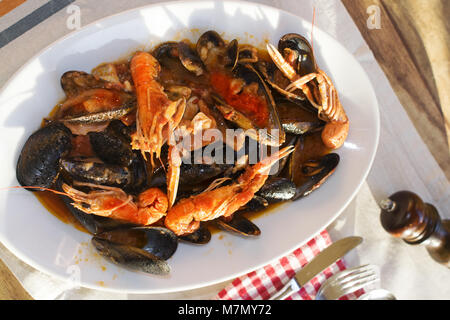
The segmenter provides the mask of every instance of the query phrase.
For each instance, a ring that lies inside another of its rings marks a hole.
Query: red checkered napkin
[[[309,262],[321,251],[332,243],[329,233],[325,230],[318,234],[305,244],[288,255],[261,268],[236,279],[220,292],[214,299],[219,300],[263,300],[267,299],[280,289],[305,265]],[[314,299],[322,283],[334,274],[346,268],[344,261],[341,259],[327,268],[302,287],[300,291],[290,296],[287,300],[310,300]],[[342,297],[341,300],[347,300],[355,299],[363,293],[363,289],[356,292]]]

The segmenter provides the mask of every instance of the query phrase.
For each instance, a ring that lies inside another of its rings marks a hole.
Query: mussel
[[[179,236],[179,240],[181,240],[185,242],[197,245],[201,245],[209,243],[209,242],[211,238],[211,233],[207,226],[203,223],[201,223],[199,228],[195,231],[192,233],[181,236]]]
[[[135,180],[140,179],[135,172],[134,172],[128,167],[89,160],[63,159],[61,162],[62,169],[73,179],[79,181],[87,182],[100,185],[112,186],[126,189],[130,187],[136,187],[137,184]]]
[[[67,98],[70,98],[78,95],[84,91],[91,89],[98,88],[106,88],[108,83],[106,81],[99,79],[94,76],[83,71],[67,71],[61,76],[60,83],[63,90]]]
[[[214,221],[217,226],[222,229],[229,232],[243,236],[259,236],[261,233],[260,229],[254,223],[237,212],[233,216],[231,219],[224,218],[222,217],[215,220]]]
[[[224,52],[223,48],[227,48],[225,42],[219,34],[216,31],[210,30],[202,34],[199,38],[196,44],[196,50],[198,55],[205,65],[209,66],[213,64],[217,64],[217,61]]]
[[[136,100],[134,96],[125,92],[113,89],[108,89],[97,88],[93,89],[89,89],[81,92],[75,96],[71,97],[62,103],[57,113],[56,120],[71,124],[79,124],[83,125],[108,121],[115,119],[119,119],[136,109]]]
[[[300,76],[316,72],[317,68],[317,64],[314,55],[313,50],[310,44],[306,38],[298,34],[294,33],[289,33],[281,37],[278,43],[278,50],[285,58],[291,64]]]
[[[291,200],[295,196],[296,192],[296,187],[294,183],[290,179],[282,177],[273,177],[268,179],[264,185],[256,194],[266,200],[270,203],[275,203],[277,202]]]
[[[107,163],[120,165],[123,166],[129,166],[133,162],[134,154],[131,147],[129,138],[121,132],[119,128],[114,127],[114,122],[109,125],[104,131],[98,132],[89,132],[88,134],[90,142],[94,151],[100,159]]]
[[[70,130],[60,123],[50,123],[50,124],[38,130],[29,137],[23,147],[18,160],[16,170],[16,175],[17,179],[22,186],[29,186],[47,188],[51,188],[58,178],[60,171],[60,159],[69,153],[72,149],[72,145],[71,141],[72,137]]]
[[[178,42],[172,41],[168,41],[170,42],[165,42],[156,47],[153,51],[153,54],[163,67],[171,67],[171,63],[170,60],[179,62],[185,69],[197,76],[204,74],[204,66],[202,61],[194,49],[191,48],[189,44],[183,41]]]
[[[196,164],[182,163],[180,167],[179,190],[182,191],[192,191],[195,187],[203,184],[213,179],[223,173],[233,165],[226,164]],[[150,183],[150,187],[164,187],[166,183],[166,174],[161,166],[153,173],[152,179]]]
[[[178,52],[179,58],[184,67],[191,72],[198,76],[204,73],[204,68],[203,64],[201,60],[197,55],[195,51],[186,43],[182,41],[178,43]]]
[[[240,55],[240,50],[238,42],[236,39],[231,40],[228,44],[225,41],[216,31],[210,30],[202,34],[199,38],[196,44],[196,50],[200,58],[203,62],[207,69],[212,70],[224,69],[233,70],[239,61]],[[242,58],[249,54],[246,51],[242,57]]]
[[[245,130],[250,137],[264,144],[272,146],[279,146],[285,142],[285,133],[281,125],[276,107],[275,102],[270,90],[255,68],[250,64],[239,64],[235,68],[231,77],[225,73],[214,73],[212,76],[212,85],[217,94],[212,96],[216,101],[216,106],[223,114],[226,119],[232,122],[237,126]]]
[[[135,227],[131,228],[122,228],[109,231],[98,234],[92,239],[92,243],[100,254],[115,263],[133,270],[160,275],[164,275],[170,273],[170,268],[168,264],[165,260],[169,259],[175,252],[178,246],[178,239],[176,235],[168,229],[161,227]]]
[[[340,160],[339,154],[334,153],[330,153],[318,159],[314,160],[310,160],[303,163],[300,169],[302,173],[303,181],[300,182],[297,188],[296,193],[292,200],[296,200],[300,198],[304,197],[308,195],[323,184],[326,179],[334,172]]]
[[[335,153],[328,153],[328,150],[324,146],[318,148],[317,145],[321,144],[320,135],[316,134],[305,137],[300,137],[296,143],[295,150],[291,156],[289,166],[289,173],[290,179],[296,184],[296,193],[292,200],[296,200],[308,195],[322,185],[325,181],[336,169],[339,163],[340,159],[339,155]],[[311,150],[316,150],[316,154],[311,154]]]
[[[136,247],[151,253],[164,260],[168,259],[176,252],[178,245],[178,240],[176,235],[168,229],[162,227],[146,226],[139,226],[141,227],[123,228],[119,228],[97,234],[96,237],[104,239],[116,243]]]
[[[170,266],[166,261],[144,250],[132,246],[119,244],[97,237],[93,237],[91,241],[92,244],[101,255],[108,260],[114,263],[131,270],[136,271],[159,275],[166,275],[170,273]]]

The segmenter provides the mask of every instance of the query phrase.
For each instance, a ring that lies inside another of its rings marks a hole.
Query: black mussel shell
[[[139,248],[127,245],[118,244],[95,236],[92,238],[91,242],[96,249],[103,257],[112,262],[128,269],[158,275],[166,275],[170,273],[170,267],[166,261],[149,252]]]
[[[268,207],[269,203],[266,199],[260,196],[256,195],[255,195],[248,203],[239,210],[247,212],[249,211],[252,212],[259,211]]]
[[[261,233],[260,229],[252,222],[246,218],[241,215],[237,215],[235,214],[231,220],[225,219],[221,217],[215,220],[214,221],[217,226],[222,229],[229,232],[243,236],[259,236]]]
[[[301,184],[297,186],[296,194],[291,200],[296,200],[306,196],[316,189],[322,185],[325,181],[336,169],[339,163],[340,159],[339,155],[335,153],[331,153],[324,156],[317,160],[310,160],[303,163],[301,169],[304,178]]]
[[[85,182],[101,185],[112,186],[121,188],[133,184],[133,175],[129,168],[118,165],[104,163],[92,161],[72,159],[63,159],[61,162],[61,167],[73,180]]]
[[[178,43],[178,50],[179,58],[184,67],[191,72],[198,76],[202,75],[204,72],[204,66],[202,61],[198,56],[196,52],[186,43],[182,41]]]
[[[235,38],[227,45],[226,54],[227,58],[227,62],[225,66],[228,68],[233,69],[235,68],[238,62],[239,56],[239,49],[238,42]]]
[[[197,53],[201,60],[204,62],[207,60],[210,49],[215,47],[217,48],[221,48],[225,47],[225,43],[221,36],[215,31],[211,30],[209,30],[202,34],[199,38],[196,44],[196,47]]]
[[[181,190],[189,190],[218,176],[223,173],[228,169],[232,167],[232,165],[222,164],[194,164],[182,163],[180,167],[179,188]],[[161,187],[165,186],[166,182],[166,171],[162,168],[160,168],[153,173],[152,179],[150,183],[150,187]]]
[[[274,177],[267,180],[263,187],[257,192],[257,195],[265,199],[270,203],[273,203],[281,201],[286,201],[291,199],[295,196],[296,192],[296,187],[294,183],[290,179],[279,177]]]
[[[270,90],[259,71],[251,64],[247,63],[245,64],[238,64],[234,70],[235,76],[239,78],[244,80],[246,84],[257,83],[260,89],[261,93],[265,96],[269,113],[270,113],[270,119],[271,123],[267,129],[268,129],[267,137],[264,137],[264,143],[270,145],[274,145],[279,146],[284,143],[286,138],[285,133],[281,125],[274,98]],[[272,129],[278,130],[278,137],[272,135]]]
[[[70,130],[60,123],[50,123],[50,124],[38,130],[29,137],[23,147],[18,160],[16,170],[16,175],[17,179],[22,186],[28,186],[50,188],[57,180],[60,170],[60,159],[69,153],[72,147],[72,135]]]
[[[287,59],[287,55],[294,55],[296,61],[294,62],[296,70],[300,76],[316,72],[317,66],[311,45],[306,38],[298,34],[294,33],[288,33],[279,40],[278,47],[279,52]]]
[[[194,244],[201,245],[209,243],[209,242],[211,238],[211,233],[207,227],[203,224],[200,224],[200,226],[195,232],[181,236],[178,238],[182,241]]]
[[[152,55],[159,61],[164,59],[165,58],[178,58],[178,42],[173,41],[169,41],[160,44],[153,50]]]
[[[146,226],[144,227],[122,228],[104,232],[96,235],[98,237],[119,244],[136,247],[146,251],[162,259],[167,260],[174,254],[178,246],[178,238],[171,230],[161,227]]]
[[[238,62],[243,64],[244,63],[254,63],[258,62],[258,58],[257,49],[254,47],[250,45],[243,45],[243,46],[239,48],[238,58]]]
[[[106,163],[115,164],[123,166],[127,166],[131,165],[134,157],[132,149],[129,140],[129,138],[117,132],[110,124],[107,129],[101,132],[89,132],[88,134],[90,142],[94,151],[98,157]]]
[[[91,74],[81,71],[67,71],[62,75],[60,80],[61,86],[67,97],[72,97],[77,95],[86,90],[96,88],[105,88],[107,82],[97,78]]]
[[[315,121],[299,121],[296,119],[280,119],[282,126],[286,133],[297,135],[302,135],[310,133],[312,133],[320,131],[324,128],[325,124],[325,122],[319,120]]]

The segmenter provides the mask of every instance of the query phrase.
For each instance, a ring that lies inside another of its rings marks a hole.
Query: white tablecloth
[[[337,239],[350,235],[358,235],[364,238],[363,244],[345,257],[349,267],[367,263],[378,265],[381,271],[381,287],[390,290],[400,299],[450,299],[449,270],[433,261],[423,247],[406,245],[403,241],[392,237],[383,230],[379,222],[379,209],[376,203],[394,192],[406,189],[416,192],[427,202],[434,203],[443,218],[450,218],[450,190],[448,181],[418,134],[392,89],[388,81],[343,5],[338,0],[285,0],[281,1],[261,0],[256,2],[283,9],[312,22],[313,4],[316,9],[315,25],[330,34],[352,52],[366,71],[375,89],[380,106],[381,120],[381,135],[377,155],[370,174],[357,196],[339,218],[327,228],[332,238]],[[42,299],[210,299],[229,282],[194,290],[167,294],[137,295],[115,294],[83,288],[74,288],[71,283],[59,281],[32,268],[16,258],[0,244],[0,257],[17,277],[33,298]],[[64,8],[0,49],[0,85],[4,84],[18,68],[41,49],[71,31],[66,24],[69,13]],[[132,0],[123,1],[115,0],[77,0],[72,3],[81,9],[81,26],[109,15],[158,1]],[[0,18],[0,32],[49,0],[36,0],[27,2]]]

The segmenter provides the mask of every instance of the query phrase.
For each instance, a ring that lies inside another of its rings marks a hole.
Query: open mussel
[[[61,77],[61,86],[66,95],[66,100],[60,104],[59,108],[55,116],[55,120],[64,122],[75,134],[79,134],[80,126],[104,123],[111,120],[120,118],[126,115],[135,109],[135,99],[133,95],[126,92],[128,90],[117,78],[113,83],[101,78],[109,79],[112,77],[105,77],[101,74],[108,72],[109,68],[102,66],[101,71],[97,70],[96,75],[87,73],[82,71],[69,71],[64,73]]]
[[[317,70],[317,66],[311,45],[305,38],[300,35],[294,33],[290,33],[283,36],[279,41],[278,46],[278,50],[285,60],[292,66],[294,71],[300,76],[316,72]],[[291,82],[275,64],[271,62],[258,62],[258,69],[261,73],[268,84],[277,92],[282,96],[291,101],[306,109],[317,112],[314,108],[308,101],[302,90],[289,91],[286,89],[290,84]]]
[[[285,142],[285,134],[280,122],[274,99],[269,89],[255,68],[250,64],[239,64],[234,70],[231,76],[226,73],[216,72],[211,75],[211,83],[213,88],[216,93],[212,95],[216,103],[216,107],[222,112],[224,118],[233,123],[238,127],[244,129],[251,138],[267,145],[274,146],[279,146]]]
[[[83,71],[68,71],[64,73],[61,77],[60,82],[62,88],[67,98],[71,98],[79,95],[85,91],[93,89],[113,89],[122,90],[123,86],[120,83],[118,78],[113,81],[108,81],[103,79],[112,80],[112,76],[106,77],[101,74],[106,72],[104,67],[100,70],[98,66],[93,72],[93,74],[90,74]],[[98,72],[103,71],[100,73]]]
[[[47,188],[51,188],[58,178],[60,171],[60,159],[69,153],[72,149],[72,145],[71,141],[72,137],[70,130],[60,123],[51,123],[46,126],[41,128],[31,135],[25,143],[20,154],[17,164],[16,171],[16,175],[17,179],[22,186],[29,186]]]
[[[276,101],[277,109],[279,113],[280,117],[280,121],[283,128],[287,134],[295,135],[296,136],[309,134],[321,131],[324,127],[326,123],[318,118],[316,110],[312,108],[304,107],[299,108],[299,104],[284,98],[278,98]]]
[[[242,64],[249,63],[254,63],[258,62],[258,54],[257,50],[254,46],[250,45],[246,44],[248,45],[243,45],[239,47],[238,53],[238,57],[237,62]]]
[[[206,67],[209,71],[223,69],[233,70],[239,61],[240,53],[240,49],[238,41],[234,39],[227,44],[223,38],[215,31],[209,30],[202,34],[199,38],[196,44],[196,50],[198,55]],[[249,55],[247,51],[243,53],[243,58]]]
[[[60,80],[61,86],[64,92],[68,98],[75,96],[86,90],[96,88],[105,88],[106,82],[97,78],[92,75],[82,71],[67,71],[62,75]]]
[[[278,45],[278,50],[289,63],[293,66],[297,73],[301,76],[315,72],[316,72],[317,68],[317,64],[314,56],[312,47],[306,38],[298,34],[294,33],[289,33],[280,38]]]
[[[183,41],[177,42],[173,41],[169,41],[161,44],[153,50],[153,54],[163,67],[171,67],[171,60],[179,62],[185,69],[197,76],[204,74],[204,66],[202,61],[195,50],[191,48],[189,44]]]
[[[219,34],[216,31],[210,30],[201,35],[198,40],[196,44],[196,50],[198,55],[203,62],[207,66],[213,65],[218,63],[218,59],[222,56],[225,51],[226,46],[225,42]]]
[[[195,51],[186,43],[182,41],[178,43],[178,52],[179,58],[184,67],[191,72],[198,76],[204,73],[204,67],[202,62]]]
[[[56,120],[71,124],[89,124],[109,121],[115,119],[119,119],[132,111],[136,109],[136,101],[134,96],[125,92],[113,89],[107,89],[98,88],[86,90],[68,99],[61,104],[56,116]]]
[[[292,200],[296,200],[308,195],[322,185],[326,180],[336,169],[339,163],[340,159],[339,155],[335,153],[328,153],[327,149],[323,147],[321,149],[316,146],[320,143],[320,135],[315,134],[305,137],[300,137],[296,143],[295,150],[291,155],[289,166],[289,171],[290,179],[296,184],[296,193]],[[316,149],[316,154],[311,154],[311,150]]]
[[[313,191],[322,185],[325,181],[335,170],[339,162],[340,158],[338,154],[334,153],[330,153],[316,160],[310,160],[303,163],[300,169],[303,177],[302,182],[300,182],[297,188],[295,197],[292,198],[292,200],[296,200],[303,197],[309,195]]]

